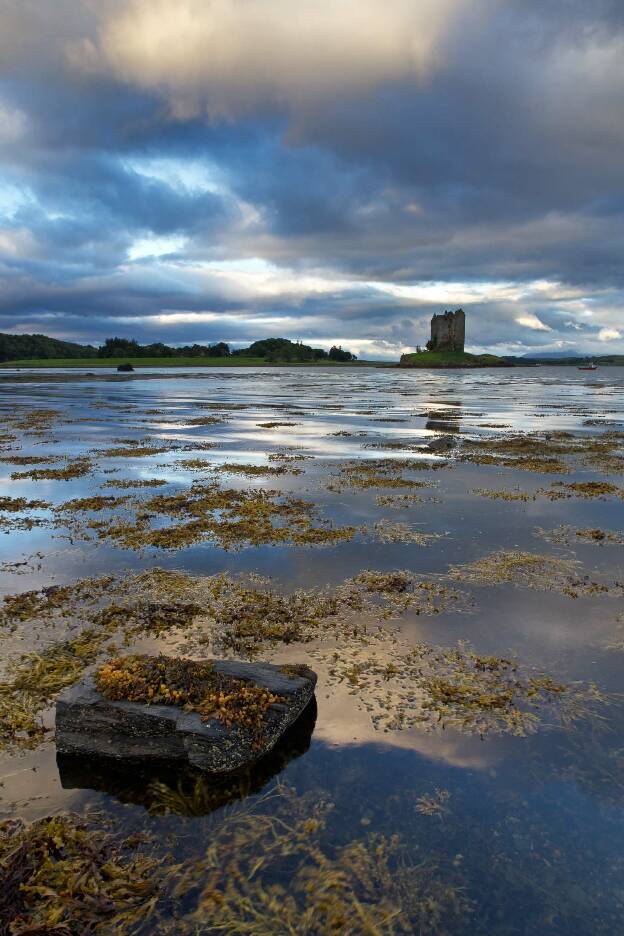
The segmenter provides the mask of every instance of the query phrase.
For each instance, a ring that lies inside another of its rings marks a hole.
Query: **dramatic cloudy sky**
[[[538,349],[624,352],[624,2],[620,0],[108,0],[0,0],[0,331],[37,332],[96,343],[113,334],[173,342],[225,340],[237,344],[276,334],[327,346],[338,341],[364,356],[391,357],[426,340],[431,313],[463,305],[468,314],[469,348],[520,354]]]

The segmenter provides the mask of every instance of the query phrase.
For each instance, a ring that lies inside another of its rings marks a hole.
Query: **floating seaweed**
[[[59,468],[45,468],[33,469],[21,472],[12,472],[11,479],[16,480],[20,479],[41,480],[69,480],[85,476],[91,472],[93,468],[93,464],[88,458],[79,458],[67,463],[65,467]]]
[[[490,554],[478,560],[458,566],[452,566],[449,571],[451,578],[476,585],[511,584],[544,591],[553,590],[574,598],[585,595],[603,594],[613,596],[618,596],[624,593],[621,583],[606,583],[592,581],[586,577],[579,578],[580,563],[574,559],[520,551],[508,551],[502,550]]]
[[[316,655],[329,664],[330,680],[347,684],[351,693],[358,696],[369,713],[374,727],[384,731],[397,731],[419,726],[425,729],[449,726],[470,734],[509,734],[523,736],[534,732],[545,725],[560,725],[596,716],[596,707],[607,702],[594,685],[564,684],[554,680],[550,675],[534,671],[511,659],[479,655],[464,641],[451,648],[420,644],[411,648],[396,640],[389,641],[380,635],[379,642],[345,648],[331,653],[324,651]]]
[[[562,525],[551,530],[546,530],[540,527],[536,528],[536,533],[547,541],[557,545],[572,546],[576,543],[586,543],[600,545],[624,545],[624,533],[596,528],[574,528],[568,525]]]

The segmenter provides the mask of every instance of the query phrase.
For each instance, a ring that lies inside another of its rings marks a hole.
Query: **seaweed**
[[[374,524],[374,528],[375,537],[379,542],[386,543],[408,543],[421,546],[426,546],[435,541],[442,538],[442,534],[427,534],[415,529],[409,525],[404,523],[393,523],[387,520],[381,520]]]
[[[20,512],[29,509],[47,509],[51,507],[51,504],[42,500],[30,500],[26,498],[13,498],[9,496],[0,497],[0,510],[11,512]]]
[[[91,472],[93,465],[91,461],[85,458],[79,458],[67,463],[65,467],[57,468],[33,469],[21,472],[13,472],[10,477],[14,480],[24,479],[37,480],[69,480],[85,476]]]
[[[585,482],[553,482],[550,489],[541,489],[536,493],[541,494],[551,500],[566,499],[574,497],[585,499],[605,499],[609,497],[616,497],[624,500],[624,489],[609,482],[599,481],[587,481]]]
[[[87,933],[109,933],[117,936],[136,931],[138,926],[150,918],[161,888],[161,863],[151,856],[137,852],[137,839],[120,837],[102,819],[93,825],[74,815],[49,816],[28,825],[19,820],[0,822],[0,869],[4,883],[0,897],[0,932],[17,936],[29,934],[53,935]]]
[[[29,748],[38,745],[46,733],[41,718],[43,712],[63,689],[73,684],[82,674],[85,668],[95,661],[109,635],[104,631],[86,630],[78,637],[51,645],[43,652],[30,652],[9,663],[5,680],[0,683],[0,748],[10,745]]]
[[[167,446],[148,445],[138,445],[114,447],[107,449],[97,450],[95,454],[99,455],[105,458],[131,458],[144,457],[162,454],[168,451]]]
[[[354,527],[332,527],[327,524],[312,526],[315,507],[311,502],[285,495],[277,491],[258,489],[243,490],[222,488],[216,483],[193,485],[191,492],[157,495],[144,502],[134,518],[93,521],[87,526],[100,539],[109,540],[124,548],[139,549],[150,547],[162,549],[180,549],[205,541],[217,542],[224,550],[266,544],[313,545],[330,544],[353,538],[356,532]],[[161,516],[182,521],[166,526],[152,526],[153,516]]]
[[[507,583],[544,591],[553,590],[574,598],[581,596],[600,594],[615,596],[623,595],[623,589],[620,583],[604,583],[592,581],[585,577],[580,579],[578,573],[580,564],[577,560],[521,551],[509,551],[501,550],[469,563],[457,566],[452,566],[449,570],[450,578],[479,585],[493,585]]]
[[[298,423],[286,421],[270,421],[262,423],[257,423],[256,425],[258,428],[269,429],[285,427],[293,427],[299,425]]]
[[[406,460],[367,460],[347,463],[341,467],[336,481],[328,484],[328,489],[341,491],[347,488],[358,490],[364,490],[372,488],[419,488],[423,486],[421,482],[406,478],[400,472],[406,469],[412,470],[419,467],[419,463]]]
[[[226,421],[222,418],[217,416],[204,416],[200,417],[196,417],[186,421],[188,426],[209,426],[222,424]]]
[[[106,487],[112,487],[122,489],[141,488],[145,488],[165,486],[168,482],[166,480],[158,479],[113,479],[106,482],[103,486]]]
[[[211,663],[161,655],[134,654],[115,658],[103,664],[95,673],[95,682],[97,690],[108,699],[177,706],[187,711],[196,711],[205,722],[215,718],[228,727],[234,726],[252,737],[255,744],[261,744],[267,715],[271,705],[286,702],[284,698],[250,681],[216,672]]]
[[[478,496],[496,500],[513,501],[526,502],[536,499],[535,495],[532,495],[526,492],[515,490],[511,491],[507,490],[479,489],[474,489],[473,493],[477,494]]]
[[[302,474],[301,469],[294,468],[288,468],[284,465],[260,465],[237,463],[223,463],[215,467],[217,471],[230,474],[241,474],[248,477],[276,476],[288,473],[295,474]]]
[[[128,497],[120,497],[100,495],[95,496],[75,499],[63,503],[56,507],[56,511],[62,514],[70,513],[98,512],[104,510],[110,510],[128,502]]]
[[[347,933],[351,936],[396,936],[418,932],[448,934],[472,909],[461,873],[455,867],[442,870],[434,857],[414,862],[400,837],[369,833],[365,837],[336,843],[329,840],[333,804],[320,794],[297,797],[290,788],[281,787],[251,804],[232,808],[213,824],[208,847],[197,856],[176,862],[145,835],[123,836],[117,823],[92,813],[83,819],[71,814],[44,818],[28,826],[19,821],[0,824],[0,868],[6,871],[7,884],[0,899],[0,926],[16,936],[32,933],[89,933],[114,936],[136,936],[151,933],[191,936],[198,933],[222,933],[261,936]]]
[[[570,724],[578,720],[597,717],[597,707],[608,702],[593,684],[564,684],[556,681],[549,675],[523,666],[513,659],[479,655],[464,641],[453,647],[439,647],[423,644],[410,647],[395,640],[391,642],[380,635],[377,645],[345,647],[339,652],[319,654],[329,665],[330,681],[347,684],[351,693],[359,696],[370,715],[374,728],[385,731],[397,731],[419,726],[430,730],[448,725],[469,734],[509,734],[523,736],[549,725]]]
[[[554,529],[548,530],[538,527],[535,532],[547,541],[559,545],[572,546],[576,543],[584,543],[600,545],[624,545],[624,533],[596,528],[574,528],[567,525],[562,525]]]

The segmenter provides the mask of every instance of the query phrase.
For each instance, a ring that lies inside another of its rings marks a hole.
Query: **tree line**
[[[328,351],[283,338],[271,338],[255,341],[248,348],[232,349],[225,341],[206,345],[196,344],[172,347],[160,342],[142,345],[135,340],[116,337],[107,339],[100,347],[64,341],[39,334],[23,335],[0,334],[0,361],[45,359],[114,358],[123,358],[230,357],[238,356],[260,358],[273,363],[328,361],[347,362],[357,360],[355,355],[339,346],[334,346]]]

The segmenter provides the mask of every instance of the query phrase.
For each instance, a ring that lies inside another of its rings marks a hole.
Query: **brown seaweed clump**
[[[403,459],[383,460],[375,459],[349,462],[340,467],[336,481],[329,481],[328,490],[341,491],[346,489],[365,490],[373,488],[392,489],[406,489],[421,488],[424,483],[403,476],[402,471],[420,469],[422,464],[415,460]]]
[[[124,548],[140,550],[144,548],[179,549],[210,540],[225,550],[267,544],[310,545],[331,544],[352,539],[357,531],[355,527],[333,527],[327,523],[314,525],[315,505],[308,501],[284,495],[275,490],[253,489],[245,490],[222,488],[216,483],[193,485],[190,492],[156,495],[143,503],[133,519],[115,518],[109,521],[92,521],[83,532],[93,531],[100,539],[109,540]],[[165,525],[160,518],[174,522]]]
[[[564,684],[543,673],[534,671],[511,659],[477,654],[468,644],[461,642],[450,648],[420,644],[414,647],[381,639],[376,644],[346,648],[339,652],[318,654],[330,664],[329,679],[335,683],[345,683],[351,693],[359,697],[375,728],[385,731],[409,729],[418,726],[428,729],[453,727],[469,734],[510,734],[524,736],[547,724],[559,725],[595,716],[595,706],[606,701],[594,685]]]
[[[84,476],[90,473],[93,467],[92,462],[85,458],[79,458],[67,463],[64,467],[54,468],[43,468],[11,473],[11,479],[16,480],[22,479],[39,480],[70,480]]]
[[[121,489],[144,488],[158,487],[165,486],[168,482],[162,479],[113,479],[105,482],[104,487],[111,487]]]
[[[20,512],[29,509],[48,509],[52,504],[42,500],[29,500],[23,497],[17,498],[6,496],[0,498],[0,511],[15,512]]]
[[[464,879],[458,868],[441,869],[435,858],[414,860],[399,835],[371,834],[336,845],[330,838],[333,803],[318,795],[298,796],[287,787],[278,787],[277,791],[231,809],[213,824],[207,847],[198,854],[175,863],[170,855],[157,852],[157,843],[145,835],[123,836],[118,825],[97,815],[49,817],[27,825],[21,822],[0,822],[0,868],[7,882],[0,895],[0,932],[13,936],[79,934],[98,936],[146,936],[150,934],[194,936],[199,933],[226,933],[232,936],[316,936],[342,933],[354,936],[404,936],[415,933],[446,934],[465,921],[473,906],[466,896]]]
[[[601,481],[587,481],[585,482],[554,482],[549,489],[541,489],[537,492],[551,500],[569,499],[575,497],[583,499],[605,499],[609,497],[624,499],[624,489],[609,482]]]
[[[89,665],[95,662],[110,634],[105,631],[86,630],[78,637],[51,645],[43,652],[30,652],[10,663],[4,680],[0,682],[0,750],[11,745],[24,748],[36,747],[45,736],[46,730],[41,716],[61,691],[74,683]]]
[[[474,489],[473,493],[477,494],[478,496],[494,500],[527,502],[531,500],[535,500],[536,496],[523,491],[515,490]]]
[[[624,545],[624,533],[596,528],[574,528],[567,525],[562,525],[551,530],[547,530],[537,527],[535,532],[549,542],[559,545],[572,546],[576,543],[584,543],[600,545]]]
[[[227,726],[242,729],[257,738],[261,735],[267,713],[271,705],[285,702],[283,698],[249,681],[215,672],[211,663],[161,655],[153,656],[138,654],[115,658],[100,667],[94,676],[97,690],[108,699],[179,706],[187,711],[197,711],[203,720],[218,719]]]
[[[20,820],[0,822],[0,877],[3,882],[0,895],[0,934],[44,934],[51,935],[90,933],[121,935],[137,931],[150,916],[161,888],[158,860],[138,852],[136,838],[129,840],[116,835],[101,821],[97,825],[97,835],[84,819],[73,815],[45,817],[28,826]]]
[[[463,582],[484,585],[511,584],[543,591],[556,591],[574,598],[581,596],[601,594],[619,597],[623,592],[623,587],[619,582],[607,583],[591,581],[586,577],[580,578],[578,573],[580,564],[577,560],[521,551],[508,551],[502,550],[490,554],[471,563],[451,567],[449,571],[450,577]]]
[[[302,470],[298,468],[289,467],[285,464],[261,465],[241,463],[223,463],[215,467],[215,470],[228,474],[238,474],[252,478],[258,477],[283,475],[288,473],[293,474],[301,474]]]

